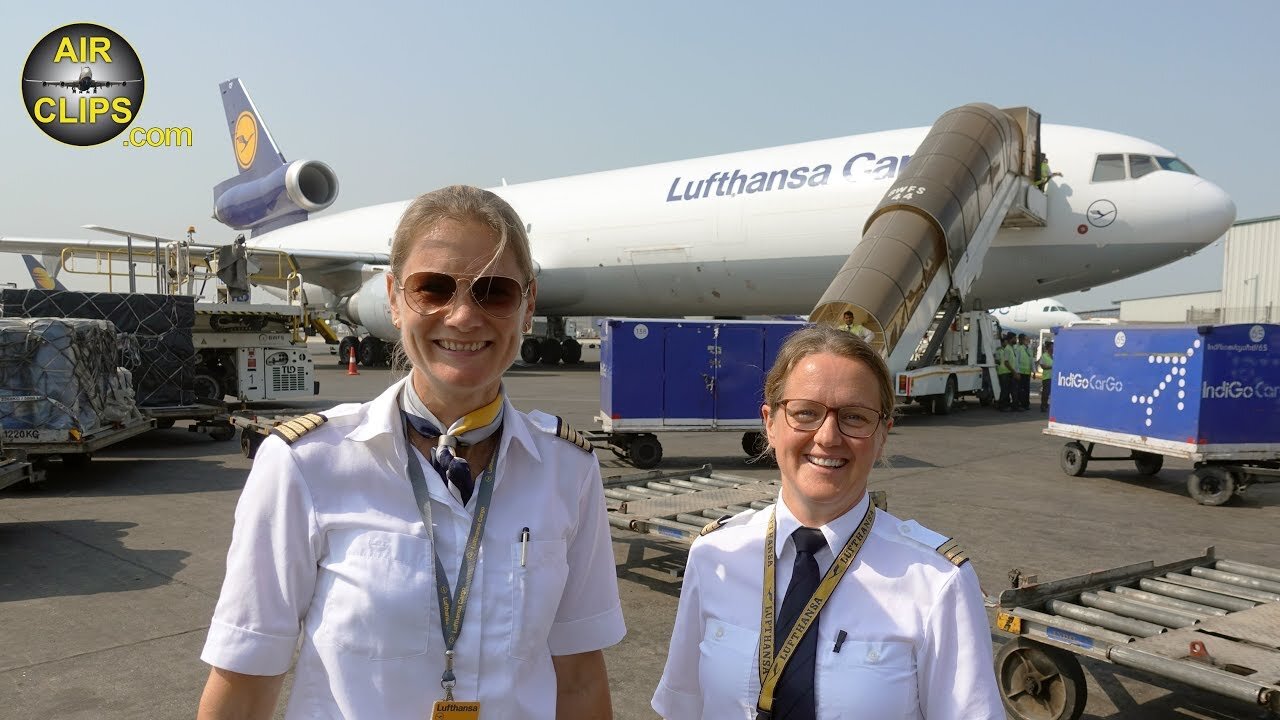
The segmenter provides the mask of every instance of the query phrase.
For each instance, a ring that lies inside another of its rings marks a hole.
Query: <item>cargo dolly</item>
[[[3,433],[4,441],[3,452],[6,459],[34,463],[38,468],[49,456],[59,456],[64,466],[70,469],[79,469],[88,465],[94,452],[129,438],[151,430],[155,422],[149,418],[141,417],[130,422],[99,428],[86,434],[74,429],[5,429]]]
[[[1016,569],[1010,575],[1015,587],[1000,593],[996,626],[1017,637],[1002,646],[995,657],[995,671],[1006,709],[1017,720],[1075,720],[1084,711],[1087,690],[1078,655],[1144,672],[1241,701],[1280,718],[1280,569],[1216,558],[1212,546],[1204,555],[1159,566],[1149,561],[1051,582],[1029,583]]]
[[[213,441],[229,441],[235,434],[235,429],[229,424],[229,412],[224,404],[198,404],[157,407],[144,407],[139,409],[143,414],[155,420],[156,429],[167,429],[173,427],[177,420],[192,420],[187,429],[191,432],[206,432]]]
[[[774,503],[779,491],[779,481],[775,479],[761,480],[715,471],[709,464],[692,471],[652,471],[605,479],[604,486],[609,523],[614,527],[639,533],[659,536],[691,544],[707,524],[719,518],[752,509],[762,509]],[[882,509],[888,509],[884,491],[871,491],[872,501]]]
[[[305,412],[296,410],[287,414],[260,414],[248,411],[238,411],[230,414],[227,421],[231,427],[232,434],[239,430],[241,452],[246,458],[253,459],[256,455],[256,451],[269,435],[272,429],[281,424],[297,418]]]
[[[1194,469],[1187,479],[1187,493],[1200,504],[1215,506],[1224,504],[1253,484],[1280,482],[1280,443],[1259,449],[1216,450],[1199,448],[1189,444],[1165,442],[1158,439],[1054,422],[1050,422],[1044,434],[1068,439],[1059,454],[1061,470],[1069,476],[1081,476],[1091,462],[1132,461],[1140,474],[1151,476],[1161,471],[1165,455],[1194,463]],[[1128,454],[1106,456],[1099,454],[1098,444],[1128,450]]]

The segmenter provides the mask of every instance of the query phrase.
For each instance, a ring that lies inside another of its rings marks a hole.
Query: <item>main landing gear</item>
[[[576,364],[581,360],[582,350],[579,342],[565,334],[565,322],[563,317],[548,317],[547,322],[547,336],[526,336],[522,342],[520,350],[521,360],[527,364],[555,365],[561,362],[567,365]]]

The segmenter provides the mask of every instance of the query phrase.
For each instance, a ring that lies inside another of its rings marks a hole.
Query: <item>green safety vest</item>
[[[1019,372],[1023,374],[1030,374],[1033,368],[1033,360],[1029,348],[1020,344],[1014,347],[1014,356],[1015,364]]]
[[[1043,351],[1039,361],[1042,368],[1047,371],[1051,370],[1053,365],[1053,359],[1051,353],[1045,352]]]
[[[1005,363],[1011,365],[1009,353],[1010,348],[1007,346],[1002,346],[996,350],[995,356],[997,365],[997,374],[1004,375],[1010,374],[1010,370]]]

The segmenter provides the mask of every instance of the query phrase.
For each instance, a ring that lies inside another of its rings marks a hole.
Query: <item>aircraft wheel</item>
[[[359,345],[357,351],[357,357],[360,364],[366,367],[378,367],[384,364],[386,353],[386,347],[382,340],[373,336],[367,336],[359,341]]]
[[[537,363],[540,357],[540,344],[538,338],[531,337],[527,337],[522,340],[520,351],[520,355],[521,359],[524,363],[532,365]]]
[[[548,365],[555,365],[560,361],[562,352],[560,342],[552,338],[543,338],[539,344],[539,360],[541,364]]]
[[[1088,464],[1088,459],[1086,451],[1081,443],[1072,441],[1065,444],[1060,452],[1060,466],[1064,473],[1071,476],[1081,476],[1085,471]]]
[[[768,443],[763,433],[752,431],[748,431],[743,434],[741,444],[744,451],[749,458],[755,458],[759,456],[768,449]]]
[[[565,365],[575,364],[581,361],[582,349],[581,345],[576,339],[570,338],[566,338],[560,343],[562,359]]]
[[[995,668],[1003,702],[1010,715],[1019,720],[1077,720],[1083,712],[1087,699],[1087,689],[1082,669],[1077,658],[1069,652],[1020,637],[1003,644],[995,660]]]
[[[663,456],[662,446],[655,435],[646,433],[638,435],[629,443],[628,455],[631,462],[637,469],[648,469],[658,466]]]
[[[342,337],[338,345],[337,362],[338,367],[346,367],[349,363],[351,347],[358,345],[358,340],[352,336]]]
[[[1188,479],[1187,486],[1188,494],[1200,504],[1211,506],[1219,506],[1225,504],[1233,497],[1237,483],[1236,473],[1221,467],[1213,466],[1203,466],[1195,469]]]

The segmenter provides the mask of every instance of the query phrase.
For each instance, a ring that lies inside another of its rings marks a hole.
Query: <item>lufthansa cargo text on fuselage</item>
[[[688,179],[682,176],[675,177],[669,186],[666,201],[672,202],[696,200],[716,196],[720,197],[823,186],[829,184],[835,166],[827,163],[765,169],[751,168],[714,171],[704,178]],[[897,155],[879,156],[871,152],[862,152],[853,155],[843,162],[840,172],[845,181],[891,180],[897,176],[910,160],[911,155]]]

